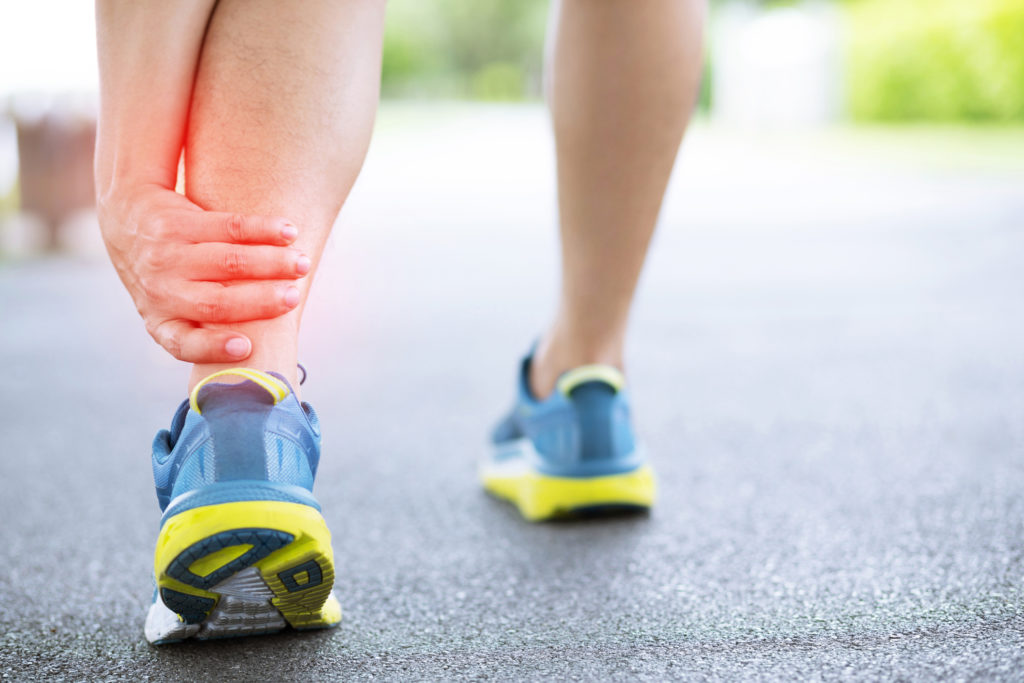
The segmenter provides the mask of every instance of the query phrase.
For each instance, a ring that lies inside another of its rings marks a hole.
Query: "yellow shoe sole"
[[[198,507],[175,515],[164,524],[158,537],[154,558],[155,576],[159,598],[147,621],[147,638],[152,642],[166,642],[186,637],[213,638],[274,632],[288,625],[297,629],[324,628],[339,624],[342,610],[331,592],[335,574],[331,535],[321,514],[309,505],[274,501],[242,501]],[[167,626],[167,610],[176,614],[180,624],[173,628]],[[158,602],[164,607],[164,623],[159,623]]]
[[[621,474],[576,478],[550,476],[531,470],[510,474],[497,468],[490,470],[486,467],[480,473],[485,490],[499,498],[509,501],[516,505],[523,517],[532,522],[571,516],[650,510],[656,500],[656,486],[653,471],[649,465],[643,465],[635,470]]]

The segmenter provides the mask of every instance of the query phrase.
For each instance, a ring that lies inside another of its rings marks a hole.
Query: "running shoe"
[[[512,411],[496,426],[491,438],[491,453],[481,467],[482,482],[487,491],[516,505],[526,519],[536,521],[562,517],[601,515],[647,510],[653,505],[655,497],[654,475],[634,437],[624,376],[617,368],[605,365],[587,365],[575,368],[561,375],[551,396],[541,401],[534,397],[527,384],[532,353],[520,365],[517,396]]]
[[[160,430],[153,442],[153,468],[158,498],[163,514],[155,552],[155,597],[145,622],[146,640],[157,645],[193,637],[203,639],[273,633],[289,626],[299,629],[332,627],[341,621],[341,608],[333,593],[334,567],[330,533],[311,490],[320,457],[319,420],[309,403],[300,403],[282,375],[235,367],[215,373],[201,381],[177,410],[169,430]],[[243,381],[234,383],[219,381],[228,378]]]

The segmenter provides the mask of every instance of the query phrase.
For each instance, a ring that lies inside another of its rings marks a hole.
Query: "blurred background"
[[[917,141],[907,153],[959,154],[978,143],[977,153],[989,155],[1010,143],[1008,154],[1020,151],[1020,128],[1024,121],[1024,2],[1017,0],[820,0],[793,1],[713,0],[708,59],[699,107],[698,128],[757,130],[761,132],[832,129],[854,138],[870,129],[883,147],[895,142],[887,131],[912,129],[904,142]],[[56,250],[87,251],[88,209],[91,204],[89,152],[94,134],[97,83],[91,3],[69,0],[45,0],[7,9],[0,33],[0,251],[8,259]],[[542,96],[542,58],[548,0],[390,0],[383,56],[383,118],[400,109],[399,119],[410,121],[408,102],[436,109],[436,103],[505,103],[507,109],[538,107]]]
[[[305,314],[300,358],[311,373],[302,394],[318,408],[327,436],[316,489],[338,544],[346,618],[338,637],[223,646],[216,658],[141,647],[139,631],[151,591],[152,535],[158,521],[147,446],[184,395],[186,371],[150,340],[103,251],[91,206],[90,165],[97,102],[92,7],[84,0],[5,3],[0,19],[0,407],[0,552],[11,569],[0,579],[0,672],[9,661],[24,679],[195,678],[255,678],[283,666],[312,678],[579,678],[722,679],[1019,680],[1024,666],[1024,315],[1024,0],[849,0],[830,2],[712,2],[707,66],[697,116],[683,143],[634,310],[627,360],[637,423],[658,470],[661,502],[652,517],[611,524],[527,526],[480,492],[474,472],[489,429],[512,397],[515,361],[550,318],[559,280],[553,139],[541,96],[545,0],[389,0],[381,109],[366,163],[335,228]]]

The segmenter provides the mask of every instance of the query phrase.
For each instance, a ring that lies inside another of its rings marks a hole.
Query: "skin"
[[[260,215],[286,215],[301,228],[294,245],[311,256],[315,272],[330,230],[360,170],[370,140],[379,92],[384,2],[371,0],[303,0],[301,12],[276,0],[221,0],[209,25],[196,78],[185,148],[186,195],[196,204],[210,210],[239,210]],[[206,325],[208,329],[230,329],[247,335],[253,342],[253,352],[243,365],[263,370],[274,369],[295,382],[300,320],[313,273],[297,283],[303,303],[281,317],[233,325]],[[191,385],[217,370],[238,364],[196,363],[191,374]]]
[[[302,308],[329,231],[358,173],[368,145],[378,95],[384,0],[303,0],[302,9],[272,0],[192,0],[180,3],[97,1],[101,81],[101,108],[96,161],[98,215],[111,259],[154,339],[178,359],[193,363],[189,387],[219,368],[241,366],[280,372],[296,383],[297,346]],[[538,397],[549,395],[560,373],[587,362],[621,366],[628,314],[675,156],[694,102],[701,64],[705,0],[565,0],[553,4],[547,70],[547,92],[556,137],[563,276],[558,315],[540,342],[531,371],[531,388]],[[185,196],[174,192],[184,150]]]
[[[290,247],[299,232],[287,218],[208,212],[174,191],[195,73],[213,0],[161,3],[150,0],[130,3],[107,0],[97,3],[97,14],[101,99],[95,167],[98,219],[110,257],[152,337],[175,357],[187,361],[204,359],[239,360],[249,355],[252,341],[236,332],[203,330],[202,323],[276,317],[297,306],[295,282],[302,276],[302,252]],[[235,286],[231,277],[268,278]]]
[[[546,90],[555,132],[562,259],[562,283],[557,316],[538,346],[531,368],[530,387],[539,398],[550,394],[560,373],[584,364],[603,363],[623,368],[623,352],[629,312],[670,173],[698,91],[703,51],[702,32],[706,9],[704,0],[564,0],[553,5],[548,54]]]
[[[101,80],[101,110],[96,161],[99,221],[111,258],[154,339],[178,359],[193,363],[188,388],[219,368],[240,366],[277,371],[297,385],[297,342],[302,308],[327,235],[356,177],[368,145],[378,94],[384,3],[367,0],[304,0],[301,13],[273,0],[230,0],[185,3],[99,1],[97,11]],[[182,149],[185,161],[185,196],[173,192]],[[242,353],[230,354],[230,340],[239,345]]]

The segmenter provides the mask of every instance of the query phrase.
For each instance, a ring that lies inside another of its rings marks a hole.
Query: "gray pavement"
[[[183,371],[150,343],[115,276],[101,258],[82,255],[0,264],[0,677],[19,680],[620,679],[1023,679],[1024,665],[1024,164],[1003,152],[942,154],[922,138],[729,134],[699,126],[686,144],[639,299],[628,360],[639,426],[661,477],[661,503],[650,517],[530,526],[477,488],[474,467],[491,423],[510,401],[515,360],[549,316],[556,277],[550,140],[539,108],[387,109],[361,179],[333,239],[309,311],[302,355],[311,375],[304,389],[325,423],[325,453],[317,490],[335,537],[344,623],[335,631],[151,648],[142,637],[158,511],[150,480],[149,443],[182,398]]]

